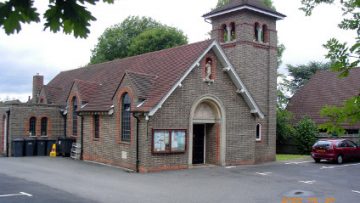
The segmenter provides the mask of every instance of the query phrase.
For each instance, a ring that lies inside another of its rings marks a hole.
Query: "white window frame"
[[[255,138],[256,136],[256,141],[261,141],[262,135],[261,131],[262,127],[263,126],[259,123],[257,123],[256,126],[256,133]],[[259,136],[257,136],[257,129],[259,125]]]

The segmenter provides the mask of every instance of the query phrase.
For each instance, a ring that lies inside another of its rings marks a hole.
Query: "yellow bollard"
[[[52,149],[50,153],[50,157],[56,157],[57,156],[56,151],[56,144],[53,144],[52,147]]]

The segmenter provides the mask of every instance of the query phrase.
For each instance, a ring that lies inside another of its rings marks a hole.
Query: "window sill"
[[[219,44],[225,47],[232,47],[236,45],[236,40],[232,40],[234,41],[224,42],[222,42]]]
[[[181,154],[185,154],[185,151],[180,151],[182,152],[178,151],[180,152],[152,152],[152,155],[174,155]]]
[[[118,144],[121,145],[126,145],[130,146],[131,142],[132,141],[118,141]]]
[[[100,141],[100,138],[93,138],[93,141]]]

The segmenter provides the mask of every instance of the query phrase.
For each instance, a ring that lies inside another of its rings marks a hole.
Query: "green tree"
[[[129,50],[129,55],[136,55],[140,54],[154,51],[173,47],[187,43],[187,38],[182,31],[176,29],[171,27],[160,27],[158,28],[154,28],[146,30],[135,37],[130,45]]]
[[[289,74],[292,78],[293,79],[289,81],[289,89],[291,92],[293,94],[305,84],[318,70],[326,70],[330,69],[330,63],[326,63],[316,62],[313,61],[306,64],[294,66],[295,65],[287,65],[289,73]]]
[[[311,148],[317,139],[318,131],[316,124],[310,119],[306,117],[305,117],[296,124],[294,138],[298,148],[299,152],[303,154],[308,154],[311,152]]]
[[[360,63],[360,11],[359,13],[360,5],[360,0],[339,0],[344,17],[338,26],[342,29],[347,30],[352,30],[356,32],[357,36],[354,44],[350,45],[341,42],[335,38],[331,39],[323,46],[328,49],[328,54],[325,56],[332,61],[332,70],[340,72],[340,76],[343,77],[347,76],[352,68],[357,68]],[[329,4],[333,4],[336,0],[301,0],[303,7],[299,9],[304,11],[306,15],[311,15],[315,7],[320,4],[324,3]]]
[[[265,6],[266,6],[275,10],[275,7],[273,5],[273,1],[271,0],[262,0]],[[216,7],[217,8],[221,7],[229,3],[231,1],[229,0],[218,0]]]
[[[344,106],[339,107],[333,106],[325,106],[321,111],[321,116],[326,117],[330,120],[324,123],[319,126],[321,129],[326,129],[328,133],[330,133],[338,135],[343,135],[345,132],[342,126],[344,124],[353,124],[351,125],[358,123],[360,120],[360,96],[357,96],[352,98],[345,101],[343,105]]]
[[[278,108],[277,110],[276,125],[276,136],[277,144],[284,144],[286,140],[287,140],[295,135],[295,130],[291,122],[293,118],[293,117],[292,113],[286,110]]]
[[[96,19],[85,6],[90,4],[95,5],[101,0],[49,0],[48,8],[43,16],[45,20],[44,26],[44,30],[48,28],[55,33],[61,30],[67,34],[73,34],[75,37],[86,38],[90,32],[88,27],[90,26],[90,21],[95,21]],[[40,20],[40,15],[34,5],[34,0],[9,0],[4,2],[0,2],[0,28],[3,28],[8,35],[15,33],[19,33],[21,30],[21,24],[34,22],[39,24]],[[103,0],[103,2],[109,3],[113,3],[114,0]]]
[[[229,3],[231,1],[229,0],[218,0],[216,7],[217,8],[219,8]]]
[[[335,38],[328,40],[324,47],[328,49],[328,54],[325,56],[332,61],[331,69],[340,73],[339,77],[346,77],[351,69],[359,67],[360,63],[360,0],[339,0],[340,5],[342,6],[343,18],[338,26],[340,29],[347,30],[353,30],[356,34],[355,43],[349,45],[346,43],[341,42]],[[328,122],[320,126],[321,128],[325,129],[330,133],[338,133],[342,134],[344,131],[341,125],[344,124],[355,124],[360,122],[360,95],[350,98],[344,102],[344,105],[340,107],[331,106],[327,106],[322,109],[321,115],[329,118]],[[316,6],[323,3],[330,4],[335,3],[335,0],[301,0],[303,5],[302,9],[306,15],[310,15]]]
[[[121,23],[106,29],[102,35],[98,39],[98,43],[92,51],[92,55],[90,60],[90,64],[94,64],[112,60],[149,52],[180,45],[187,43],[187,38],[183,33],[183,32],[171,27],[162,24],[156,21],[151,18],[134,16],[129,16]]]

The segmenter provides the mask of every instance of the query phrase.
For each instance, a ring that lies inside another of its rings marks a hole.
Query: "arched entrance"
[[[190,166],[194,164],[204,164],[225,165],[226,138],[226,134],[225,129],[226,129],[225,114],[225,109],[220,100],[212,95],[206,95],[197,99],[194,103],[191,109],[190,119],[189,134],[189,156],[188,163]]]

